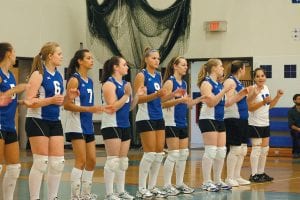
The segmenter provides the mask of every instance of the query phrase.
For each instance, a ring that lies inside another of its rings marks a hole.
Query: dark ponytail
[[[83,60],[85,55],[85,53],[91,52],[87,49],[81,49],[77,51],[76,51],[73,57],[70,61],[67,72],[67,75],[68,79],[71,78],[74,73],[78,71],[79,67],[78,59],[79,60]]]
[[[106,61],[103,66],[103,71],[101,79],[101,83],[102,83],[106,82],[109,77],[114,73],[114,67],[115,65],[119,65],[121,57],[117,56],[114,56],[109,59],[107,60]]]

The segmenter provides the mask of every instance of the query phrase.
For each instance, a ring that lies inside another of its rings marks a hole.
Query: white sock
[[[241,177],[241,170],[243,165],[244,159],[244,158],[247,154],[247,144],[242,144],[241,147],[241,151],[239,156],[238,154],[237,161],[234,173],[234,179],[242,178]]]
[[[6,165],[6,171],[3,180],[3,199],[8,200],[13,200],[13,197],[16,184],[18,178],[21,170],[21,165],[19,164],[9,164],[11,165]]]
[[[164,186],[166,187],[171,185],[171,180],[175,163],[178,160],[179,156],[179,150],[173,150],[168,152],[168,155],[164,163]]]
[[[259,174],[263,174],[265,171],[265,166],[268,153],[269,149],[269,146],[265,146],[267,147],[262,147],[261,149],[261,153],[259,158],[258,167],[257,173]]]
[[[251,166],[252,174],[253,175],[257,174],[258,168],[258,164],[261,152],[261,146],[252,146],[252,150],[250,156],[250,162]]]
[[[112,194],[114,192],[113,189],[114,180],[116,171],[119,169],[119,157],[117,156],[108,156],[106,162],[105,161],[104,172],[104,178],[106,190],[106,195]]]
[[[30,198],[32,200],[40,199],[39,195],[40,193],[40,189],[44,173],[46,172],[48,164],[48,156],[33,154],[33,164],[30,171],[28,179],[29,184]]]
[[[78,169],[74,167],[72,170],[71,175],[71,197],[79,197],[81,192],[81,179],[83,170]]]
[[[119,193],[123,193],[125,190],[125,173],[126,171],[119,169],[116,173],[115,181],[116,183],[117,192]]]
[[[202,160],[202,167],[203,183],[208,183],[206,182],[211,181],[211,171],[214,159],[216,155],[217,151],[217,147],[215,146],[209,145],[205,145],[205,151]]]
[[[146,188],[146,183],[147,177],[149,173],[152,163],[155,159],[156,152],[146,152],[144,153],[139,166],[139,190],[143,188]]]
[[[148,189],[152,189],[156,186],[157,180],[157,179],[159,172],[162,161],[164,157],[164,152],[159,152],[161,153],[156,153],[156,156],[154,161],[151,166],[149,173],[148,185]]]
[[[186,165],[186,161],[188,157],[189,153],[189,150],[187,149],[180,149],[179,152],[180,155],[176,163],[175,169],[176,171],[176,185],[179,186],[183,185],[183,181]]]
[[[230,150],[227,156],[227,179],[234,179],[234,175],[238,159],[239,153],[240,155],[241,147],[239,146],[230,146]]]
[[[82,195],[86,195],[91,193],[92,183],[93,175],[94,171],[88,171],[84,169],[82,175],[82,189],[81,193]]]
[[[220,183],[222,181],[221,177],[224,163],[224,159],[226,156],[226,147],[218,147],[217,150],[216,156],[214,160],[213,165],[214,179],[215,183]]]
[[[57,196],[59,188],[61,176],[63,171],[64,165],[64,156],[49,156],[49,160],[48,179],[48,199],[51,200],[55,199]]]

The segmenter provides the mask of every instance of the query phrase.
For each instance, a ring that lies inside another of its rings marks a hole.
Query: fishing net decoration
[[[144,51],[146,47],[154,48],[159,50],[162,64],[164,60],[169,61],[169,58],[179,55],[183,55],[187,47],[190,28],[190,0],[175,0],[171,6],[165,9],[161,10],[154,9],[146,0],[105,0],[100,4],[95,0],[86,0],[87,5],[88,25],[89,30],[88,35],[88,46],[94,53],[98,61],[102,63],[108,58],[113,55],[123,56],[128,62],[131,67],[139,68]]]

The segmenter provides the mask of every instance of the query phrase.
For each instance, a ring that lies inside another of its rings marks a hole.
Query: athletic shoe
[[[150,192],[150,190],[143,188],[139,190],[136,192],[136,197],[139,198],[143,199],[148,198],[154,197],[153,196],[154,194]]]
[[[156,198],[166,198],[168,196],[166,192],[159,189],[160,188],[155,187],[152,189],[150,189],[150,192],[155,195]]]
[[[90,193],[88,194],[82,195],[80,200],[96,200],[98,196],[96,194]]]
[[[214,184],[210,181],[207,182],[202,184],[202,189],[210,192],[218,192],[220,189]]]
[[[235,179],[235,181],[237,181],[239,185],[247,185],[251,184],[251,182],[240,177],[240,178]]]
[[[232,188],[232,186],[223,182],[224,181],[220,181],[220,182],[214,184],[221,190],[231,190]]]
[[[230,185],[232,187],[238,187],[239,185],[239,184],[236,180],[232,179],[226,179],[225,181],[227,185]]]
[[[135,197],[131,195],[126,191],[123,192],[118,194],[118,197],[121,199],[133,200],[134,198]]]
[[[116,194],[112,193],[113,194],[106,195],[104,200],[121,200]]]
[[[162,188],[164,189],[162,189],[167,195],[168,196],[175,196],[179,194],[180,192],[180,191],[176,189],[176,188],[171,185],[167,186]]]
[[[275,178],[271,177],[265,173],[261,174],[258,175],[262,177],[261,178],[267,182],[269,181],[273,181],[274,179]]]
[[[73,196],[72,195],[71,200],[84,200],[80,197],[82,196]]]
[[[257,174],[253,175],[250,175],[249,181],[259,183],[265,182],[265,181],[261,175]]]
[[[177,190],[181,192],[179,193],[186,194],[190,194],[194,192],[194,190],[195,189],[191,188],[185,184],[183,183],[182,185],[178,186],[176,186]]]

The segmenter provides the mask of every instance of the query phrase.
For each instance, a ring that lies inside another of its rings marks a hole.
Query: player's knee
[[[65,161],[63,156],[50,156],[49,159],[49,172],[53,174],[58,174],[62,172],[64,168],[64,163]]]
[[[105,164],[104,168],[107,170],[114,171],[112,172],[117,172],[117,171],[119,168],[119,160],[120,160],[118,156],[108,156],[106,161]]]
[[[226,147],[224,146],[222,147],[217,147],[217,150],[215,158],[220,159],[224,159],[226,156]]]
[[[17,164],[10,164],[6,166],[6,171],[5,176],[11,178],[17,179],[19,176],[21,169],[21,164],[19,163]]]
[[[168,154],[167,159],[172,162],[176,162],[178,160],[179,156],[180,155],[179,150],[172,150],[168,151]]]
[[[180,153],[179,160],[182,161],[186,161],[188,159],[189,153],[189,149],[180,149],[179,152]]]
[[[217,146],[207,145],[205,147],[204,157],[210,158],[211,159],[215,159],[217,152]]]
[[[32,168],[36,170],[42,172],[40,173],[45,173],[47,169],[48,163],[48,156],[41,155],[35,154],[33,156],[33,164]]]
[[[128,169],[129,161],[128,157],[121,157],[119,160],[119,166],[120,170],[125,171]]]

